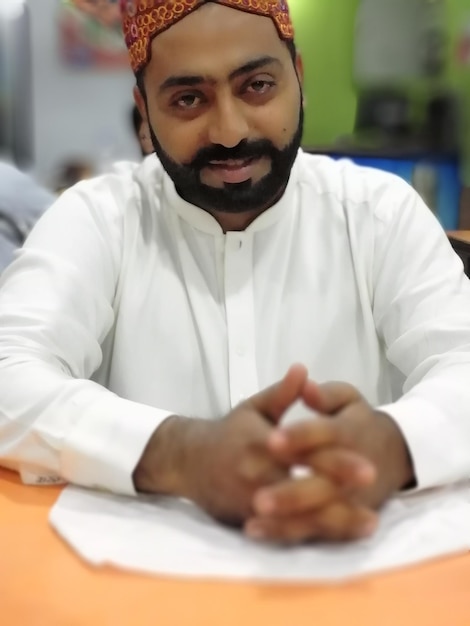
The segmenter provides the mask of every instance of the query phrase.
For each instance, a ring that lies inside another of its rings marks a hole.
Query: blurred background
[[[290,0],[298,46],[304,58],[305,72],[306,123],[303,143],[305,150],[346,158],[395,172],[414,185],[447,230],[470,227],[470,0]],[[6,158],[34,176],[41,185],[55,191],[65,188],[76,179],[106,170],[113,161],[142,158],[131,118],[133,78],[119,30],[116,1],[110,0],[78,0],[80,11],[65,0],[0,0],[0,158]]]

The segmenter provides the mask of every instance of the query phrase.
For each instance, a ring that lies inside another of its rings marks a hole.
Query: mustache
[[[269,140],[260,140],[252,141],[244,140],[233,148],[227,148],[221,145],[216,145],[208,146],[199,150],[196,155],[186,166],[198,170],[200,170],[210,165],[211,160],[212,161],[245,160],[270,156],[277,151],[275,147]]]

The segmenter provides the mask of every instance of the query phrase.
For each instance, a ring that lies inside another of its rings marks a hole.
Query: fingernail
[[[278,430],[276,431],[275,431],[271,434],[269,439],[270,445],[277,448],[281,448],[286,446],[288,442],[288,440],[285,434]]]
[[[374,467],[370,465],[361,465],[357,468],[356,473],[357,477],[362,481],[368,482],[372,482],[375,478],[376,473]]]
[[[276,508],[276,501],[272,496],[264,494],[260,494],[262,495],[257,496],[255,500],[255,507],[258,512],[264,514],[269,514],[274,512]]]

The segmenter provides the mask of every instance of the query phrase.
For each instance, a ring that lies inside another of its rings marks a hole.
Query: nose
[[[210,143],[224,146],[228,148],[232,148],[236,146],[243,140],[248,138],[249,130],[249,125],[243,109],[243,105],[236,102],[232,95],[226,95],[218,100],[214,107],[212,114],[209,121],[208,138]]]

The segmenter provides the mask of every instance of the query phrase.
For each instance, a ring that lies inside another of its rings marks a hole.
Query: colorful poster
[[[117,0],[62,0],[60,7],[59,23],[61,54],[64,63],[74,68],[97,69],[110,69],[129,68],[129,60],[122,34]]]
[[[107,27],[114,27],[119,26],[120,19],[119,10],[119,0],[70,0],[65,2],[67,4],[73,5],[81,11],[85,13]]]

